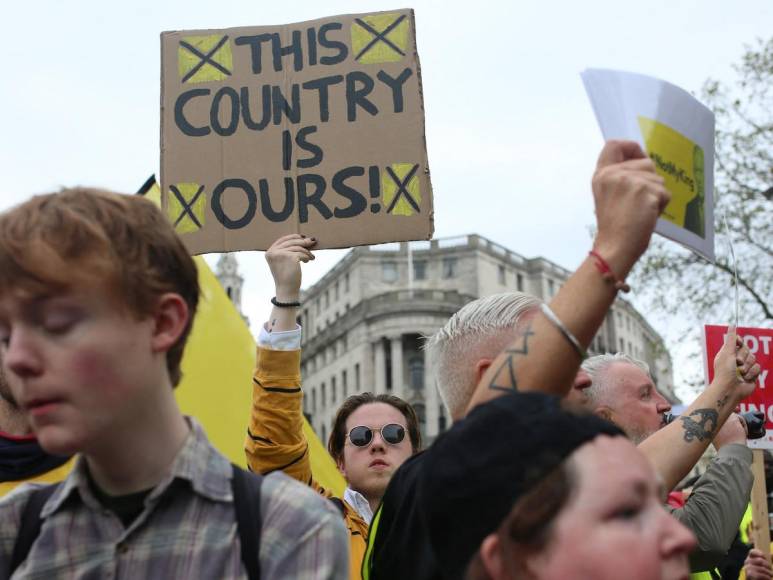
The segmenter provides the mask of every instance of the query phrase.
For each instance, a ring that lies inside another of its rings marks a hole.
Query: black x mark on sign
[[[179,41],[180,45],[201,59],[182,79],[182,83],[186,82],[192,77],[204,66],[208,64],[226,75],[230,76],[231,72],[225,67],[212,59],[219,49],[227,42],[229,36],[225,35],[220,40],[212,49],[205,53],[184,40]]]
[[[180,204],[182,211],[175,221],[174,225],[175,229],[186,216],[199,228],[203,227],[193,210],[193,206],[204,190],[204,186],[202,184],[195,194],[191,197],[190,201],[186,201],[185,197],[175,185],[170,185],[170,189]]]
[[[418,205],[407,190],[407,187],[411,180],[417,172],[419,165],[415,164],[412,168],[405,176],[402,180],[394,173],[391,167],[387,167],[386,171],[397,186],[397,190],[393,198],[386,211],[388,213],[392,212],[400,198],[404,197],[407,201],[417,213],[421,213]]]
[[[405,14],[401,15],[385,29],[380,32],[375,29],[362,19],[356,18],[355,22],[375,37],[355,56],[355,60],[359,60],[363,55],[379,42],[382,42],[402,56],[406,56],[403,50],[402,50],[387,38],[386,35],[400,24],[405,18],[406,18]]]

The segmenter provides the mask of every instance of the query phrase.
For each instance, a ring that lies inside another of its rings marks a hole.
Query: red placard
[[[752,394],[741,402],[739,411],[744,412],[754,410],[764,411],[766,418],[766,436],[761,439],[749,441],[749,447],[773,449],[773,372],[773,329],[738,327],[737,333],[754,355],[761,367],[761,372],[757,381],[757,387]],[[705,343],[705,358],[707,382],[712,382],[714,374],[713,362],[716,355],[722,347],[728,327],[717,325],[706,325],[704,329]]]

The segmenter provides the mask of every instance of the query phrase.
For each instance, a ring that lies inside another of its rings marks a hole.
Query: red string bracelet
[[[600,273],[605,281],[612,282],[616,290],[626,293],[630,292],[631,288],[624,280],[618,280],[607,262],[599,253],[594,250],[590,250],[589,255],[595,258],[594,264]]]

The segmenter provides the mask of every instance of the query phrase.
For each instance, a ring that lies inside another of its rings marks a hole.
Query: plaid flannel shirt
[[[115,514],[102,507],[90,489],[84,459],[80,458],[74,470],[49,499],[42,510],[43,527],[26,560],[11,578],[135,579],[246,579],[246,571],[242,563],[231,488],[231,466],[228,460],[211,446],[202,428],[190,418],[191,432],[168,474],[146,498],[144,511],[126,529]],[[262,519],[260,554],[261,576],[267,579],[344,579],[348,577],[347,533],[336,508],[305,486],[277,471],[265,477],[262,485],[260,506]],[[6,578],[22,512],[33,485],[23,485],[0,501],[0,578]]]

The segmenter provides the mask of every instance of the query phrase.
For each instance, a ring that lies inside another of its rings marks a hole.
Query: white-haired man
[[[476,386],[493,361],[516,337],[517,333],[535,314],[542,303],[539,298],[520,292],[497,294],[472,301],[455,313],[444,326],[429,338],[425,344],[425,349],[432,364],[440,396],[453,421],[457,421],[465,415]]]
[[[622,353],[595,356],[584,361],[569,397],[591,411],[615,423],[645,452],[660,473],[669,491],[692,468],[711,441],[719,452],[702,477],[698,479],[685,507],[672,510],[673,515],[694,532],[698,540],[698,549],[691,561],[691,570],[704,570],[716,566],[726,553],[735,536],[749,500],[753,479],[751,470],[752,454],[746,446],[746,434],[743,421],[731,412],[748,390],[731,388],[732,377],[718,377],[678,419],[667,426],[666,414],[672,407],[658,391],[653,381],[647,364]],[[753,355],[741,352],[739,356],[749,360],[754,368]]]

